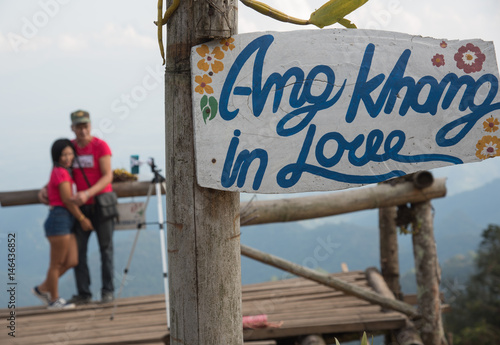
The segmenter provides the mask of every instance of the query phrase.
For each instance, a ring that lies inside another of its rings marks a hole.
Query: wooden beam
[[[35,190],[18,191],[0,192],[0,203],[2,207],[11,206],[17,206],[34,204],[38,204],[40,203],[37,196],[39,189],[33,189]],[[142,181],[140,182],[116,182],[112,184],[114,190],[117,194],[118,197],[125,197],[146,196],[149,188],[152,183],[150,182]],[[162,194],[165,194],[164,190],[162,188]],[[153,189],[153,194],[155,193]]]
[[[170,18],[167,24],[167,40],[165,94],[167,213],[168,257],[171,310],[170,343],[174,345],[239,344],[243,343],[241,299],[240,230],[239,219],[239,193],[219,191],[198,187],[195,174],[194,141],[190,58],[192,46],[203,43],[209,38],[228,37],[236,33],[238,0],[217,0],[205,1],[187,0],[181,1],[177,10]]]
[[[351,295],[392,310],[396,310],[414,318],[418,318],[419,314],[413,307],[403,302],[387,298],[373,292],[352,284],[348,283],[329,275],[321,273],[275,256],[241,244],[241,254],[245,256],[291,273],[333,288],[342,291],[347,294]]]
[[[436,198],[444,197],[446,193],[445,178],[435,179],[431,186],[421,190],[415,188],[413,182],[407,181],[395,185],[384,184],[363,188],[312,196],[264,201],[252,201],[250,205],[246,203],[241,203],[241,210],[250,209],[251,214],[248,220],[242,226],[268,223],[293,221],[323,217],[382,207],[389,207],[409,203],[425,201]],[[38,190],[0,192],[0,203],[2,207],[9,206],[35,204],[39,203],[37,196]],[[113,188],[119,197],[146,196],[151,182],[118,182],[113,184]]]
[[[330,216],[369,209],[394,206],[403,204],[430,200],[434,198],[444,197],[446,193],[445,178],[435,180],[431,186],[423,189],[417,189],[412,182],[406,181],[394,185],[387,183],[369,187],[313,196],[252,202],[251,207],[255,216],[243,225],[250,225],[279,222],[295,221]],[[241,204],[242,209],[247,206],[246,202]]]
[[[395,300],[395,296],[386,283],[384,277],[380,273],[375,267],[370,267],[365,271],[369,284],[376,292],[385,297],[389,299]],[[396,339],[398,344],[403,345],[424,345],[413,322],[406,318],[405,323],[405,327],[395,334]]]

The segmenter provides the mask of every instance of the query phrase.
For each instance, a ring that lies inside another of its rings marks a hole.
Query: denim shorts
[[[58,206],[54,206],[50,211],[48,217],[44,223],[44,227],[46,236],[64,235],[72,233],[72,230],[75,220],[74,216],[64,207]]]

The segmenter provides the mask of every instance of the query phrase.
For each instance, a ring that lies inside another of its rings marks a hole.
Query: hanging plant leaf
[[[365,4],[369,0],[331,0],[312,13],[307,23],[313,24],[321,28],[338,22],[342,25],[348,28],[356,28],[356,26],[348,20],[343,17]]]

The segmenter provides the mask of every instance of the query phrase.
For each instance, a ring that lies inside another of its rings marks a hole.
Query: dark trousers
[[[79,260],[78,264],[74,269],[75,276],[78,295],[85,297],[91,297],[90,284],[91,284],[89,271],[87,261],[87,253],[88,241],[92,233],[95,232],[97,236],[101,258],[101,269],[102,285],[101,294],[113,293],[114,289],[113,282],[113,240],[114,220],[111,219],[103,221],[99,220],[94,209],[94,205],[83,205],[81,209],[85,216],[90,219],[94,227],[94,231],[83,231],[79,222],[76,222],[75,229],[75,233],[78,246],[78,256]]]

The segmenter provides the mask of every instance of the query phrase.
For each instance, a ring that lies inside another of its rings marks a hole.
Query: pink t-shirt
[[[60,195],[59,189],[59,185],[63,182],[68,181],[71,185],[71,190],[74,190],[73,186],[74,182],[70,174],[65,168],[61,167],[54,167],[51,173],[50,179],[47,188],[48,197],[49,201],[49,205],[54,206],[65,206]]]
[[[104,156],[111,155],[111,151],[107,143],[99,138],[93,137],[89,144],[83,148],[79,147],[75,140],[72,140],[73,145],[74,144],[79,161],[91,186],[95,184],[102,176],[99,164],[99,159]],[[73,174],[76,185],[78,191],[87,190],[89,187],[85,179],[75,158],[73,165]],[[112,191],[112,185],[110,182],[99,194]],[[86,204],[90,204],[94,202],[93,198],[90,198]]]

